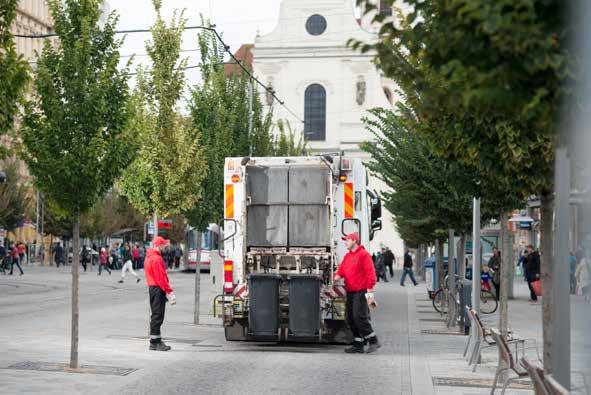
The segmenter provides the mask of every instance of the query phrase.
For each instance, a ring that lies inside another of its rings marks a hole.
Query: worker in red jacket
[[[349,252],[344,257],[335,275],[335,280],[344,279],[345,287],[347,294],[347,302],[346,307],[348,324],[354,336],[353,345],[345,350],[346,353],[365,353],[364,344],[369,343],[367,353],[375,352],[381,346],[376,335],[369,321],[369,305],[375,305],[373,289],[376,283],[376,274],[371,256],[360,243],[360,239],[358,233],[350,233],[343,239]]]
[[[163,324],[165,312],[165,305],[168,299],[172,304],[176,304],[176,299],[169,282],[164,261],[161,255],[162,250],[168,245],[169,241],[157,235],[153,240],[152,244],[152,248],[147,251],[144,267],[144,272],[147,284],[149,288],[149,295],[151,310],[150,333],[150,350],[163,351],[169,351],[171,347],[162,342],[161,333],[161,325]]]

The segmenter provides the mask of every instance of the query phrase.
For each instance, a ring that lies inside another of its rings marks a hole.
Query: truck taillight
[[[234,286],[233,281],[233,261],[229,260],[225,260],[227,261],[224,261],[224,293],[232,293],[233,291]]]

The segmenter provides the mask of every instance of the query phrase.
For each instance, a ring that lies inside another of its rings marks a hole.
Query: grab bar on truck
[[[357,218],[346,218],[342,220],[341,225],[341,232],[343,236],[347,236],[344,229],[346,221],[347,222],[353,222],[357,224],[359,237],[360,237],[360,244],[361,242],[361,221]]]
[[[219,225],[220,229],[225,229],[224,225],[226,221],[229,221],[234,223],[234,230],[232,234],[228,236],[221,240],[218,244],[218,255],[223,258],[224,256],[221,251],[221,247],[224,242],[232,238],[236,235],[237,231],[237,221],[234,219],[226,219],[226,218],[221,221]]]

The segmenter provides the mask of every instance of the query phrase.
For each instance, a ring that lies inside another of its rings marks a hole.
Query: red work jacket
[[[356,292],[373,288],[376,282],[376,277],[375,270],[372,259],[370,255],[363,246],[359,246],[355,251],[348,252],[343,259],[335,275],[341,276],[345,282],[345,289],[349,292]]]
[[[146,280],[146,284],[149,286],[158,286],[167,294],[173,291],[170,286],[164,262],[160,252],[154,249],[148,249],[144,265],[144,273]]]

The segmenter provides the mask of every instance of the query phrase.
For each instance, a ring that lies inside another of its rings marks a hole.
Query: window
[[[304,128],[304,135],[306,140],[319,141],[324,141],[326,137],[326,91],[320,84],[312,84],[306,88],[305,92],[304,115],[304,119],[305,123]]]
[[[322,15],[314,14],[307,19],[306,24],[306,29],[308,33],[315,36],[320,35],[326,30],[327,24],[326,20]]]
[[[379,6],[380,14],[382,15],[391,16],[392,14],[392,1],[390,0],[380,0],[380,8]]]

